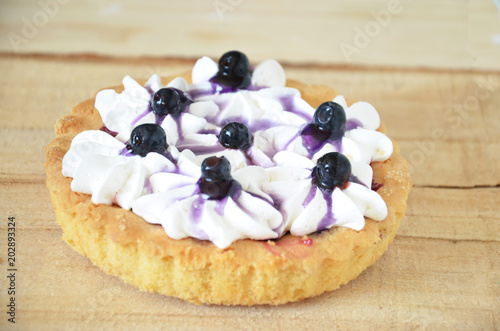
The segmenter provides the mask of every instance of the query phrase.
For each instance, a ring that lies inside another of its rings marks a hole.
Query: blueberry
[[[351,174],[351,165],[349,160],[343,154],[336,152],[332,152],[324,155],[318,159],[317,164],[312,173],[313,180],[318,188],[330,191],[337,187],[341,188],[349,181]]]
[[[224,156],[220,157],[213,156],[205,159],[202,163],[201,168],[202,178],[204,178],[208,181],[212,181],[228,179],[232,178],[230,174],[231,168],[229,161]]]
[[[220,200],[228,196],[230,190],[233,184],[233,180],[209,181],[201,177],[198,183],[201,193],[208,195],[210,200]]]
[[[241,77],[245,75],[249,72],[250,65],[247,57],[244,53],[237,51],[229,51],[222,55],[219,61],[219,72],[228,75],[233,76],[237,76]]]
[[[342,106],[332,101],[328,101],[321,104],[316,110],[314,114],[313,120],[313,124],[320,128],[322,130],[327,131],[332,133],[330,139],[336,140],[343,136],[345,131],[346,115],[344,110]]]
[[[161,116],[165,116],[169,114],[173,115],[177,115],[185,110],[186,106],[192,102],[186,97],[182,91],[172,88],[162,88],[156,92],[150,102],[152,110],[156,115]]]
[[[160,125],[156,124],[141,124],[133,129],[131,135],[129,143],[127,146],[131,151],[132,154],[139,155],[143,157],[147,155],[150,152],[164,153],[168,146],[166,140],[166,135],[164,129]]]
[[[230,189],[233,184],[233,180],[230,174],[231,167],[229,161],[223,156],[220,158],[213,156],[205,159],[201,166],[202,175],[198,183],[201,192],[209,196],[209,199],[215,200],[219,200],[227,196]]]
[[[217,82],[221,85],[225,86],[229,86],[233,88],[246,89],[250,85],[251,81],[250,65],[247,57],[244,53],[237,51],[229,51],[222,55],[218,65],[219,69],[216,78]]]
[[[236,122],[232,122],[225,125],[222,129],[218,137],[219,141],[221,145],[227,148],[245,150],[249,148],[253,142],[253,138],[248,128],[244,124]]]

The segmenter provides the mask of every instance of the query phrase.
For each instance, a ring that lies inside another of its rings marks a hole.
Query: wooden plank
[[[381,260],[355,280],[337,291],[301,302],[275,307],[237,307],[195,306],[179,300],[142,292],[114,277],[106,275],[86,259],[73,251],[59,239],[60,230],[26,229],[19,230],[19,274],[22,279],[16,299],[22,308],[18,313],[19,318],[16,326],[20,328],[85,330],[99,328],[126,330],[163,327],[168,323],[170,328],[189,329],[247,329],[252,330],[272,327],[276,329],[296,329],[309,327],[330,329],[333,325],[339,329],[354,328],[360,329],[385,328],[405,328],[496,329],[498,321],[500,308],[497,300],[499,260],[496,255],[500,247],[499,242],[424,240],[417,238],[398,238]],[[30,220],[18,218],[20,223]],[[5,260],[0,265],[5,270]]]
[[[18,222],[15,227],[19,230],[29,229],[32,230],[40,230],[41,233],[48,231],[60,230],[55,218],[54,210],[44,180],[30,182],[6,181],[0,181],[1,192],[0,190],[0,196],[2,203],[2,216],[13,216],[17,218]],[[1,223],[0,227],[4,232],[6,228],[6,223]]]
[[[398,233],[399,235],[412,237],[460,240],[500,241],[500,188],[455,189],[451,188],[426,188],[414,187],[410,194],[405,220],[402,224]]]
[[[288,77],[314,84],[328,84],[346,96],[370,102],[378,109],[392,137],[398,140],[407,139],[441,142],[446,141],[486,141],[495,142],[500,141],[500,112],[496,111],[500,98],[500,74],[455,73],[446,71],[429,72],[396,70],[338,70],[334,68],[291,66],[284,66]],[[136,78],[144,79],[155,73],[166,76],[190,70],[195,60],[138,61],[132,60],[114,61],[110,59],[87,57],[22,57],[0,56],[0,86],[0,100],[9,100],[0,106],[0,116],[5,119],[0,125],[4,127],[52,128],[57,118],[68,113],[74,105],[94,95],[98,90],[108,86],[120,85],[124,76],[128,74]]]
[[[438,187],[442,186],[455,187],[496,186],[500,185],[500,143],[444,142],[426,145],[419,141],[412,141],[400,140],[399,143],[403,154],[409,162],[413,182],[415,186],[427,186]],[[1,158],[0,169],[0,179],[9,179],[22,181],[31,180],[42,180],[45,176],[43,165],[45,158],[45,148],[54,135],[52,129],[24,129],[0,128],[0,137],[4,142],[0,147]]]
[[[400,143],[403,154],[409,159],[415,186],[409,198],[407,216],[394,243],[380,260],[357,279],[339,290],[302,302],[276,307],[233,307],[195,306],[179,300],[142,292],[103,272],[60,240],[61,235],[44,181],[44,147],[53,136],[53,125],[58,117],[69,112],[72,106],[95,93],[99,88],[118,84],[126,73],[138,78],[146,78],[155,71],[163,75],[189,70],[194,60],[139,60],[80,57],[11,56],[3,55],[0,59],[0,115],[4,120],[0,125],[0,196],[2,217],[15,216],[18,226],[19,291],[16,297],[19,303],[17,327],[21,329],[94,329],[98,328],[128,330],[140,328],[213,329],[302,329],[306,328],[341,329],[397,328],[402,329],[498,329],[500,321],[499,253],[500,249],[500,186],[500,116],[496,109],[500,99],[500,75],[461,72],[364,69],[349,70],[328,67],[290,65],[285,68],[289,76],[305,81],[332,85],[345,94],[372,102],[379,110],[392,136]],[[466,108],[468,96],[476,96],[479,102]],[[6,237],[6,223],[0,224],[0,237]],[[0,259],[0,268],[6,270],[6,261],[4,255]],[[0,319],[0,329],[6,328],[6,319]],[[3,303],[7,296],[2,292],[0,299]]]
[[[403,222],[398,233],[400,236],[425,239],[439,239],[456,241],[463,240],[492,241],[500,242],[500,188],[492,188],[460,189],[426,188],[414,187],[409,198],[406,218]],[[42,232],[48,230],[52,231],[59,228],[55,220],[55,216],[45,184],[44,180],[35,180],[30,182],[10,181],[0,181],[0,198],[4,205],[6,214],[13,215],[22,220],[19,225],[19,229],[38,229]],[[5,227],[1,223],[0,228]]]
[[[252,1],[231,0],[166,2],[157,0],[140,3],[132,1],[88,1],[84,3],[64,0],[24,2],[10,0],[2,2],[0,30],[0,52],[46,53],[91,53],[118,56],[195,57],[206,54],[217,57],[223,52],[234,48],[244,50],[256,61],[271,57],[291,62],[381,66],[422,68],[420,67],[496,70],[500,69],[498,35],[500,28],[497,9],[492,1],[437,2],[430,0],[416,2],[379,0],[373,1],[318,1],[313,4],[301,1],[271,2],[262,0]]]
[[[105,62],[73,58],[59,59],[55,57],[43,58],[33,57],[19,58],[8,56],[0,57],[0,87],[0,100],[8,101],[0,104],[0,113],[4,120],[1,124],[2,127],[47,128],[53,128],[56,120],[63,115],[68,114],[77,103],[94,96],[97,91],[105,87],[120,85],[124,76],[128,74],[138,78],[147,78],[159,69],[156,65],[142,62],[136,63]],[[172,61],[170,66],[163,67],[160,72],[165,75],[172,74],[185,71],[192,67],[193,61],[186,62]]]
[[[495,186],[500,184],[500,112],[495,110],[500,101],[500,75],[466,73],[401,71],[397,70],[328,70],[318,67],[287,66],[286,70],[289,77],[314,83],[324,83],[335,87],[345,95],[369,101],[378,108],[391,136],[400,144],[403,154],[409,161],[415,186],[451,186],[456,187]],[[2,56],[0,60],[0,69],[4,74],[0,76],[0,100],[7,100],[0,107],[0,116],[5,119],[0,125],[2,138],[6,143],[0,147],[4,161],[0,166],[0,174],[3,178],[20,174],[17,178],[43,176],[40,166],[43,159],[43,149],[51,138],[53,125],[59,117],[70,112],[71,108],[79,102],[91,96],[102,87],[120,84],[122,78],[127,74],[140,78],[146,78],[156,71],[164,76],[188,70],[192,67],[193,61],[170,61],[148,62],[129,60],[115,62],[98,58],[82,58],[18,57]],[[26,73],[19,77],[19,72]],[[23,171],[17,172],[19,166]]]
[[[398,140],[403,156],[408,160],[410,167],[410,173],[416,186],[449,187],[500,186],[500,142],[456,142],[450,141],[444,142],[422,141],[414,140],[410,141],[402,140]]]
[[[45,158],[45,148],[54,136],[53,130],[45,129],[26,129],[0,128],[0,136],[4,143],[0,145],[1,160],[0,167],[0,178],[12,181],[26,182],[27,181],[41,181],[45,179],[45,170],[44,166]]]

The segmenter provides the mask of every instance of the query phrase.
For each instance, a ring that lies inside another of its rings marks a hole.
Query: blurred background
[[[500,20],[499,11],[493,0],[370,0],[307,1],[287,0],[270,1],[262,0],[180,0],[168,1],[154,0],[144,1],[90,0],[86,1],[70,0],[0,0],[0,53],[91,54],[125,57],[159,57],[194,58],[204,55],[215,57],[230,49],[238,49],[247,53],[252,61],[274,58],[286,62],[306,64],[350,65],[425,68],[500,70]]]

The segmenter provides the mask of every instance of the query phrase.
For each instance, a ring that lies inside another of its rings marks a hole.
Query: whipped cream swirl
[[[146,157],[134,156],[125,156],[126,146],[121,142],[107,133],[98,130],[80,132],[73,140],[70,148],[63,158],[62,167],[63,176],[72,177],[71,187],[73,191],[92,195],[91,200],[97,204],[117,204],[126,209],[130,209],[137,198],[148,192],[146,181],[151,175],[160,171],[173,171],[176,167],[168,158],[157,153],[148,153]]]
[[[211,200],[201,193],[198,184],[201,173],[200,168],[201,164],[194,154],[188,150],[184,150],[177,159],[178,171],[174,172],[159,172],[150,177],[153,194],[144,195],[133,203],[133,211],[151,223],[162,225],[169,237],[176,239],[192,237],[204,240],[209,240],[219,247],[224,248],[230,245],[233,241],[246,238],[259,239],[270,239],[278,237],[278,233],[273,230],[282,226],[283,219],[281,213],[273,206],[273,201],[269,196],[258,189],[246,178],[257,178],[268,181],[266,172],[260,167],[246,167],[231,173],[235,180],[228,196],[220,200]]]
[[[365,222],[364,215],[380,222],[387,216],[387,207],[381,196],[371,190],[372,169],[369,165],[359,162],[351,162],[352,170],[351,179],[343,189],[336,187],[332,193],[326,193],[319,189],[311,180],[311,172],[315,165],[310,159],[288,151],[283,151],[276,154],[274,158],[276,166],[265,170],[271,181],[262,185],[262,189],[280,203],[280,210],[284,216],[284,226],[281,230],[281,234],[289,231],[293,235],[301,236],[334,226],[342,226],[351,228],[358,231],[363,229]]]
[[[373,173],[369,163],[388,160],[393,148],[391,140],[376,130],[380,125],[379,115],[373,106],[365,102],[357,102],[349,106],[341,95],[332,100],[344,108],[347,120],[345,135],[336,141],[327,140],[319,143],[305,133],[305,127],[311,123],[315,109],[302,99],[299,90],[285,86],[286,76],[280,64],[273,60],[264,61],[253,69],[251,86],[244,90],[230,90],[213,82],[212,78],[217,74],[218,65],[208,57],[203,57],[194,65],[191,85],[179,76],[166,85],[180,91],[193,102],[178,116],[157,117],[152,111],[150,101],[155,92],[164,87],[158,75],[153,75],[143,87],[127,75],[123,80],[124,91],[104,90],[97,94],[95,104],[109,133],[100,130],[86,131],[76,136],[63,160],[63,175],[73,178],[71,185],[73,191],[90,194],[95,204],[116,204],[141,216],[148,222],[162,225],[169,237],[176,239],[190,237],[211,241],[220,248],[226,248],[234,241],[246,238],[260,240],[277,238],[288,232],[300,236],[336,226],[362,230],[366,216],[380,222],[387,216],[387,208],[380,195],[371,189]],[[200,164],[207,156],[225,156],[230,161],[234,182],[228,196],[220,200],[212,200],[201,192],[198,183],[201,175]],[[311,174],[318,158],[329,152],[341,152],[350,160],[352,168],[351,180],[342,188],[336,188],[330,193],[325,193],[314,185]],[[157,123],[165,130],[169,147],[164,155],[152,152],[143,157],[131,155],[126,145],[134,127],[145,123]],[[217,141],[222,126],[233,121],[244,123],[254,136],[253,145],[245,151],[225,148]]]

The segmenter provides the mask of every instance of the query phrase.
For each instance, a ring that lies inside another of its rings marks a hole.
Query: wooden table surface
[[[151,1],[143,6],[131,2],[50,0],[38,2],[3,1],[0,5],[0,64],[0,159],[0,252],[1,304],[0,330],[75,330],[208,329],[212,330],[301,329],[500,329],[500,60],[499,44],[500,20],[493,1],[400,3],[404,10],[391,16],[390,23],[350,60],[344,57],[338,46],[344,41],[354,45],[356,27],[363,28],[375,19],[371,12],[391,9],[390,1],[340,1],[334,6],[323,0],[305,15],[304,3],[280,2],[271,7],[263,1],[216,0],[197,8],[193,1],[163,3]],[[126,73],[136,78],[147,78],[155,72],[165,76],[190,69],[198,55],[217,55],[231,48],[246,48],[252,61],[273,57],[282,60],[288,77],[308,82],[329,84],[346,96],[373,103],[388,127],[388,134],[400,144],[403,155],[409,160],[414,187],[409,196],[407,215],[392,246],[377,263],[341,289],[304,301],[281,306],[236,307],[198,306],[156,294],[145,293],[105,273],[63,243],[45,183],[44,148],[52,138],[54,122],[78,102],[92,96],[99,88],[119,84]],[[8,322],[9,291],[7,249],[8,216],[16,218],[16,324]],[[40,23],[32,37],[23,34],[23,25]],[[267,32],[275,21],[278,26],[276,40]],[[27,40],[13,49],[14,33]],[[326,46],[318,35],[331,27]],[[296,21],[310,27],[300,31],[292,29]],[[54,15],[44,7],[48,3],[58,7]],[[159,23],[161,11],[173,21]],[[340,23],[349,31],[334,33]],[[156,40],[161,44],[158,48],[145,46]],[[165,23],[165,37],[157,31]],[[47,22],[43,24],[41,11],[46,12]],[[221,18],[216,8],[226,8]]]

